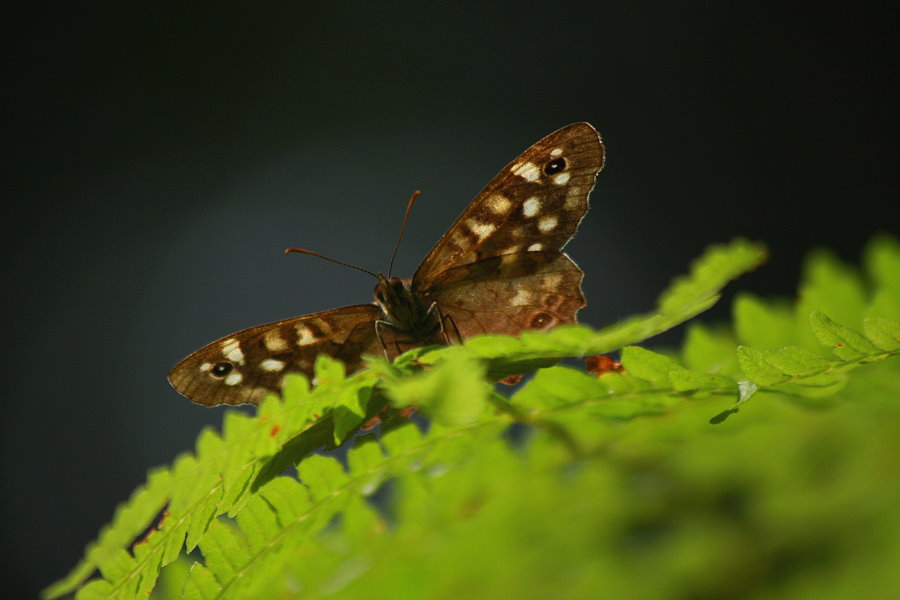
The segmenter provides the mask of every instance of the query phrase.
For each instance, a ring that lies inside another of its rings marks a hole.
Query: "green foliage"
[[[868,246],[863,275],[825,252],[812,255],[795,304],[740,294],[734,302],[734,330],[692,323],[679,353],[663,354],[633,345],[687,320],[715,303],[723,284],[764,260],[761,247],[741,241],[713,248],[662,296],[655,311],[597,331],[581,326],[511,337],[485,336],[455,347],[413,350],[391,364],[374,358],[368,370],[346,378],[340,364],[320,356],[314,389],[300,376],[288,379],[282,398],[268,397],[253,418],[228,411],[221,433],[202,431],[194,452],[178,457],[171,467],[157,469],[119,510],[69,575],[43,592],[47,599],[77,591],[76,598],[228,598],[317,597],[466,598],[889,597],[900,585],[891,565],[900,560],[900,478],[896,477],[900,334],[900,244],[884,236]],[[625,371],[596,375],[555,363],[561,358],[619,350]],[[490,380],[544,366],[510,396],[492,388]],[[398,414],[412,407],[427,417],[417,424]],[[145,538],[132,544],[165,506],[164,516]],[[343,460],[312,451],[341,445]],[[382,424],[377,432],[360,426],[377,416]],[[282,474],[293,464],[297,478]]]

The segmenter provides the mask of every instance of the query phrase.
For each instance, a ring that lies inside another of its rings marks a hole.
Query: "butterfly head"
[[[397,304],[403,296],[409,294],[409,286],[401,279],[397,277],[388,277],[382,274],[378,274],[378,282],[375,287],[373,293],[377,304],[379,305],[387,312],[386,308]]]

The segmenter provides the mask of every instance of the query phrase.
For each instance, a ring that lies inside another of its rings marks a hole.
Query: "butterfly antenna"
[[[284,250],[284,254],[295,253],[299,253],[313,256],[338,264],[370,274],[377,279],[378,275],[371,271],[361,267],[345,262],[329,257],[313,251],[301,248],[288,248]]]
[[[395,244],[389,265],[388,274],[388,279],[391,276],[393,264],[401,242],[404,235],[408,219],[416,198],[421,194],[421,190],[416,190],[411,196],[406,209],[397,240]]]

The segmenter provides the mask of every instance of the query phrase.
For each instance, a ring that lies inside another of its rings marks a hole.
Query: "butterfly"
[[[373,303],[349,306],[244,329],[204,346],[175,365],[168,376],[171,385],[186,398],[203,405],[258,403],[270,392],[279,392],[285,373],[300,372],[312,378],[316,355],[323,353],[344,362],[349,374],[363,367],[363,355],[386,355],[390,360],[406,349],[432,344],[448,344],[479,334],[517,334],[524,330],[544,330],[576,320],[576,312],[586,304],[581,288],[583,271],[561,250],[574,234],[588,207],[588,197],[604,161],[604,145],[592,125],[582,122],[561,128],[533,144],[496,175],[468,206],[421,263],[410,280],[378,274]]]

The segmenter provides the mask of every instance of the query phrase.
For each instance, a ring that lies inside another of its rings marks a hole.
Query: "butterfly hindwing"
[[[485,333],[514,335],[524,330],[543,330],[575,321],[575,313],[586,304],[580,286],[584,273],[562,252],[526,252],[495,257],[446,271],[432,287],[429,296],[441,309],[442,313],[451,317],[462,338]]]
[[[175,366],[169,374],[169,381],[176,390],[193,401],[206,405],[253,403],[258,404],[267,393],[280,390],[284,373],[301,372],[312,378],[317,354],[326,353],[344,362],[349,373],[361,367],[363,354],[384,353],[375,331],[375,322],[384,315],[374,304],[350,306],[249,328],[211,343],[190,355]]]

